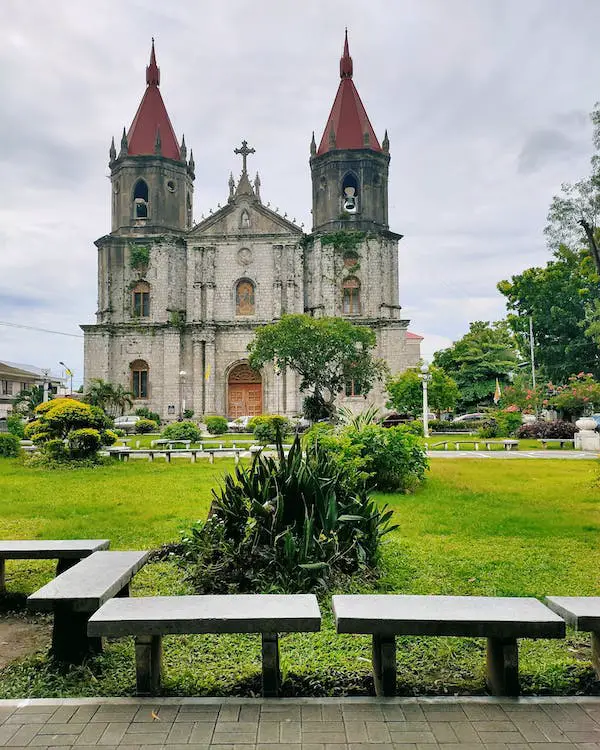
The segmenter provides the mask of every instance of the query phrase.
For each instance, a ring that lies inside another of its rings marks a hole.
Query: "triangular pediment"
[[[189,232],[192,237],[204,236],[244,236],[279,235],[294,235],[301,236],[303,232],[302,228],[286,217],[279,214],[263,204],[254,197],[239,196],[201,221]]]

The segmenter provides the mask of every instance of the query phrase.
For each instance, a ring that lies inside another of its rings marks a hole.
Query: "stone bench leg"
[[[52,635],[51,655],[55,660],[71,664],[81,664],[89,655],[102,652],[102,641],[100,637],[87,637],[87,626],[90,613],[82,612],[75,612],[69,604],[56,603],[54,607],[54,619]]]
[[[162,640],[161,636],[144,635],[135,637],[136,679],[136,690],[139,695],[151,695],[156,694],[160,690],[161,678],[162,644]]]
[[[236,450],[235,453],[235,463],[236,465],[239,464],[240,459],[240,455],[239,451]]]
[[[278,637],[278,633],[262,633],[262,677],[263,697],[278,697],[281,678],[279,658]]]
[[[393,696],[396,692],[396,650],[395,637],[385,635],[373,634],[372,645],[372,652],[373,674],[375,686],[375,691],[377,696]]]
[[[209,452],[209,460],[210,464],[214,464],[214,452]]]
[[[496,696],[516,696],[520,693],[518,670],[518,647],[516,638],[487,638],[487,683],[492,694]]]
[[[71,568],[80,562],[80,558],[60,558],[57,560],[56,573],[56,577],[62,573]]]
[[[591,636],[591,656],[592,664],[598,678],[600,678],[600,632],[596,631],[597,632],[592,631]]]
[[[5,559],[1,557],[0,562],[0,593],[5,593],[6,591],[5,565]]]
[[[195,451],[191,452],[191,463],[196,463],[196,461],[197,455]]]

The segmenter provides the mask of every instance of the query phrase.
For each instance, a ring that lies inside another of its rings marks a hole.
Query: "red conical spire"
[[[345,38],[343,54],[340,60],[340,76],[343,80],[343,78],[352,78],[353,72],[353,62],[349,52],[348,38],[347,29],[345,31]]]
[[[181,154],[177,139],[159,89],[160,72],[156,62],[154,39],[152,39],[150,62],[146,69],[146,79],[147,87],[131,126],[127,135],[128,155],[154,155],[156,151],[157,133],[160,133],[160,155],[175,160],[181,160]]]
[[[353,63],[349,53],[348,37],[346,29],[343,54],[340,63],[340,75],[341,79],[335,99],[317,152],[317,156],[332,150],[370,149],[376,151],[382,150],[352,79],[353,73]]]
[[[157,65],[156,61],[154,43],[154,38],[152,38],[152,42],[150,59],[150,63],[146,70],[146,81],[147,85],[154,85],[158,86],[160,83],[160,71]]]

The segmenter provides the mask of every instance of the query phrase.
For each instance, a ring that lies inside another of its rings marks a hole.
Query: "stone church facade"
[[[250,181],[246,159],[254,152],[245,141],[234,151],[242,157],[242,173],[237,182],[230,176],[227,202],[197,224],[193,220],[194,160],[183,139],[179,144],[162,98],[153,42],[144,95],[129,131],[123,131],[119,150],[111,143],[112,231],[95,242],[98,250],[98,308],[95,325],[83,325],[85,340],[85,380],[99,378],[128,387],[135,394],[135,407],[147,406],[166,420],[176,419],[189,408],[198,420],[211,413],[234,417],[264,413],[300,414],[303,399],[295,372],[265,367],[259,374],[248,367],[247,348],[257,327],[276,320],[286,313],[306,313],[315,316],[341,316],[374,329],[377,339],[376,355],[386,360],[392,373],[419,362],[421,337],[409,333],[398,303],[398,242],[402,237],[388,229],[389,140],[378,141],[353,82],[352,62],[346,37],[341,63],[339,88],[319,146],[312,137],[310,161],[313,189],[311,234],[262,202],[259,176]],[[356,393],[351,382],[339,400],[357,410],[373,402],[383,407],[385,399],[381,385],[368,394]]]

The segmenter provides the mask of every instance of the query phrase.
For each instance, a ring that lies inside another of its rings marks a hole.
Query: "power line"
[[[22,324],[18,324],[4,321],[0,321],[0,325],[2,325],[15,328],[31,330],[41,332],[70,337],[83,338],[83,336],[78,334],[69,333],[42,328]]]

